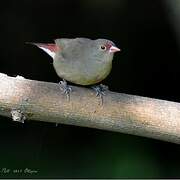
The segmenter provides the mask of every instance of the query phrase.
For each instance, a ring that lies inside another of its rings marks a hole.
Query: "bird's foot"
[[[60,90],[61,88],[62,93],[66,95],[68,102],[70,99],[70,93],[72,92],[72,88],[69,86],[67,84],[66,80],[63,79],[63,81],[60,81],[59,84]]]
[[[105,91],[109,90],[108,89],[108,86],[102,84],[98,85],[92,86],[92,89],[95,90],[96,94],[96,97],[100,97],[101,101],[101,106],[103,103],[103,96],[105,96]]]

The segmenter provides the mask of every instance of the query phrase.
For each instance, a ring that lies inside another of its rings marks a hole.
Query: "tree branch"
[[[72,87],[73,90],[70,97],[70,101],[67,100],[66,96],[61,93],[58,84],[46,82],[42,82],[15,77],[10,77],[4,74],[0,73],[0,115],[8,117],[11,117],[13,113],[17,115],[21,112],[23,119],[60,123],[81,126],[113,131],[148,137],[162,140],[176,143],[180,143],[180,104],[173,102],[124,94],[107,91],[104,100],[103,105],[101,105],[101,99],[95,96],[95,92],[91,89],[73,86]],[[18,119],[15,115],[14,120]]]

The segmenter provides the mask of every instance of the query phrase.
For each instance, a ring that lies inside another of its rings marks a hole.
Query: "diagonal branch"
[[[0,115],[10,117],[12,114],[12,110],[17,109],[16,114],[20,112],[29,120],[33,120],[67,124],[88,127],[131,134],[153,138],[180,144],[180,104],[173,102],[124,94],[107,91],[104,100],[103,105],[100,105],[101,101],[99,98],[95,97],[94,91],[90,89],[72,86],[73,90],[70,97],[70,101],[67,100],[66,96],[62,95],[60,90],[58,84],[53,83],[30,80],[17,77],[10,77],[4,74],[0,73]]]

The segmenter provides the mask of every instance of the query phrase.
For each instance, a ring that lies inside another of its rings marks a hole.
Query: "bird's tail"
[[[52,43],[40,43],[26,42],[26,44],[29,44],[34,45],[43,50],[44,51],[53,58],[54,58],[56,53],[58,50],[59,49],[57,45]]]

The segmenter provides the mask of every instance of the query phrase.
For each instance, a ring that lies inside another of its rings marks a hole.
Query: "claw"
[[[60,90],[61,88],[62,93],[66,95],[68,102],[70,99],[70,93],[72,92],[72,88],[68,86],[66,80],[63,79],[63,81],[60,81],[59,84]]]
[[[105,94],[105,90],[106,92],[108,90],[108,86],[106,86],[102,84],[94,86],[91,88],[94,89],[96,93],[96,97],[100,97],[101,101],[101,105],[103,105],[103,96],[107,95]]]

